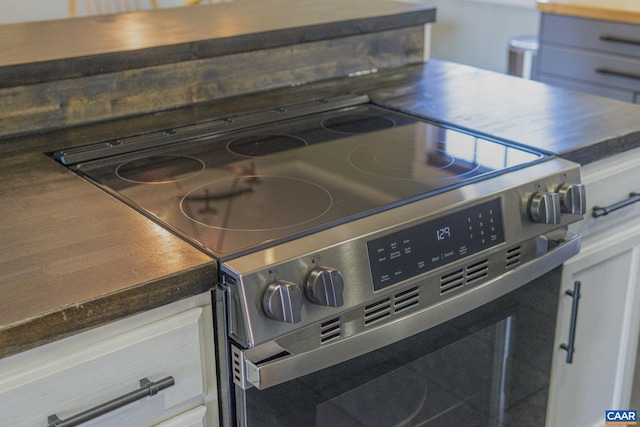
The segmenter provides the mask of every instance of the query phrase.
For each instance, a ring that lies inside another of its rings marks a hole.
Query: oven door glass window
[[[450,425],[489,425],[492,418],[498,419],[504,411],[502,396],[505,392],[505,363],[508,359],[510,335],[510,328],[513,319],[510,317],[446,347],[340,395],[318,406],[316,412],[316,425],[326,427],[338,425],[367,426],[390,426],[427,425],[431,422],[446,423]]]
[[[246,391],[236,388],[237,420],[239,425],[306,426],[332,427],[341,426],[507,426],[544,426],[559,287],[559,270],[555,270],[495,301],[434,328],[375,351],[332,367],[265,390],[250,389]]]

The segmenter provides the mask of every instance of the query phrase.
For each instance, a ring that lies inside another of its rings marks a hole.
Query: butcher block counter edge
[[[19,353],[120,319],[172,303],[176,301],[210,291],[217,281],[217,263],[202,264],[202,265],[106,295],[98,295],[92,300],[60,307],[49,312],[9,325],[1,325],[0,330],[0,358]]]
[[[640,24],[640,3],[636,0],[551,0],[547,1],[543,0],[539,0],[537,3],[538,10],[545,13],[557,14],[576,17],[633,24]]]

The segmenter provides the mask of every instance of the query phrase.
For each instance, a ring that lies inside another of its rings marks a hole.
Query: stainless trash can
[[[521,77],[527,79],[536,79],[536,73],[537,69],[536,60],[539,44],[538,38],[534,36],[520,36],[509,39],[509,45],[508,68],[508,74]]]

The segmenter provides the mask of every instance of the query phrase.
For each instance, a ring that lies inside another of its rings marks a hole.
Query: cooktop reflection
[[[151,216],[220,259],[255,250],[349,220],[361,217],[540,160],[544,156],[510,144],[423,120],[368,103],[360,105],[243,127],[207,134],[192,136],[187,140],[77,164],[73,168],[139,210]]]

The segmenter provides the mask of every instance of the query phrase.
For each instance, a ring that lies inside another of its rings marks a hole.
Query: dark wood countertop
[[[399,84],[400,75],[394,75],[395,86],[374,83],[369,92],[373,98],[392,105],[405,111],[464,127],[552,153],[584,165],[640,146],[640,105],[620,101],[578,92],[538,82],[456,64],[433,60],[423,67],[407,67],[403,83]]]
[[[0,189],[0,330],[0,358],[101,324],[210,290],[217,282],[217,266],[212,259],[129,208],[41,153],[32,152],[0,157],[0,173],[3,177]]]
[[[270,0],[269,2],[257,1],[244,1],[113,15],[5,25],[0,25],[0,88],[148,67],[260,50],[280,46],[297,44],[418,25],[435,20],[435,8],[425,5],[388,1],[351,0],[347,2],[340,0]]]
[[[0,142],[0,174],[4,177],[0,193],[0,308],[0,358],[97,325],[209,290],[216,283],[217,266],[210,258],[44,155],[44,151],[130,134],[152,131],[237,113],[345,92],[366,93],[375,101],[409,112],[482,132],[554,153],[575,161],[586,163],[640,146],[640,106],[565,90],[540,83],[432,59],[427,63],[355,77],[337,79],[234,98],[218,102],[122,120],[54,131]]]

